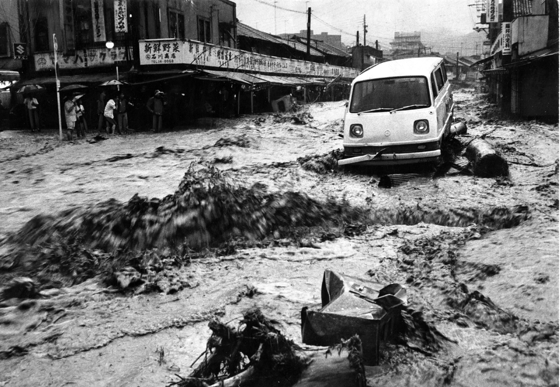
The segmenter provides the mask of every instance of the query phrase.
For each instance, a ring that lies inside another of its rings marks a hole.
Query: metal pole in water
[[[58,113],[59,133],[59,137],[62,142],[63,138],[62,129],[61,116],[60,92],[60,82],[58,78],[58,71],[57,52],[58,46],[56,36],[56,34],[53,34],[54,61],[55,71],[56,87],[57,99]]]

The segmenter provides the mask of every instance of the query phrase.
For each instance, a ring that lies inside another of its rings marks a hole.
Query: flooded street
[[[558,386],[558,151],[558,124],[502,119],[494,106],[472,89],[454,90],[455,119],[468,124],[464,142],[482,136],[508,161],[510,178],[480,178],[453,168],[435,179],[432,169],[393,174],[390,189],[379,183],[386,177],[366,168],[334,168],[333,157],[342,147],[343,101],[311,104],[294,121],[293,114],[263,114],[216,120],[214,127],[159,133],[139,133],[94,141],[91,132],[87,140],[59,143],[57,132],[2,131],[0,135],[0,282],[6,284],[15,277],[30,277],[37,286],[29,298],[5,298],[0,305],[0,386],[164,386],[187,376],[206,347],[211,319],[235,323],[246,309],[257,306],[267,318],[278,321],[280,330],[297,344],[301,344],[301,309],[321,305],[321,280],[326,269],[384,284],[399,283],[407,289],[408,308],[416,311],[439,338],[437,347],[422,340],[398,340],[382,348],[380,365],[366,367],[367,386]]]

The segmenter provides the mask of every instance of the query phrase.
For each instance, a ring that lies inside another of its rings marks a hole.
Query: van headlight
[[[363,136],[363,128],[361,124],[352,124],[350,127],[350,137],[358,138],[362,138]]]
[[[417,134],[425,134],[429,133],[429,124],[427,120],[418,120],[414,122],[414,133]]]

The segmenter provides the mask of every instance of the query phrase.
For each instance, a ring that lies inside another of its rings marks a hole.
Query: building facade
[[[501,6],[496,8],[497,17],[495,22],[491,22],[487,14],[485,18],[488,23],[491,46],[490,56],[475,63],[485,76],[490,97],[501,107],[502,112],[528,118],[537,118],[550,121],[558,122],[559,85],[558,70],[558,2],[554,0],[503,0]],[[486,9],[486,14],[491,10]]]

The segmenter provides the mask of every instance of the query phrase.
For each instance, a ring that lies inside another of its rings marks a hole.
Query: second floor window
[[[48,23],[46,17],[41,17],[36,20],[35,27],[35,51],[49,51],[49,44]]]
[[[169,10],[169,37],[172,38],[184,40],[185,38],[185,28],[184,15],[178,11]]]
[[[212,42],[211,31],[210,25],[211,27],[210,20],[199,17],[198,20],[198,40],[202,42]]]
[[[11,55],[10,54],[10,35],[9,24],[6,22],[0,24],[0,57],[7,56]]]

